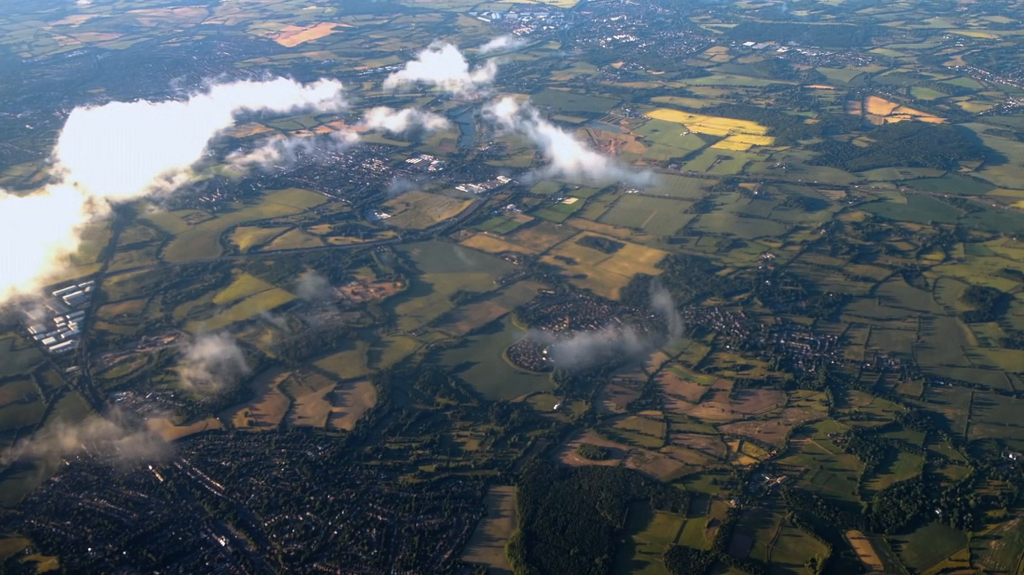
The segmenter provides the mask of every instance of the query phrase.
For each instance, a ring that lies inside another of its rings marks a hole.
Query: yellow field
[[[164,441],[170,442],[208,430],[218,430],[224,427],[221,421],[215,418],[211,417],[204,420],[197,421],[188,425],[176,425],[166,418],[155,418],[146,420],[146,425],[149,430],[154,432],[160,436]]]
[[[462,241],[460,245],[490,253],[499,253],[508,251],[521,253],[532,254],[537,253],[530,249],[508,242],[485,233],[479,233]]]
[[[865,99],[863,106],[851,106],[850,114],[858,115],[863,114],[864,118],[873,124],[878,125],[909,120],[915,120],[930,123],[944,123],[946,119],[892,102],[876,96],[870,96]]]
[[[284,233],[262,249],[262,251],[290,250],[317,247],[324,245],[321,238],[309,234],[297,228]]]
[[[205,320],[189,322],[185,328],[194,334],[200,331],[213,331],[234,323],[250,319],[260,314],[292,301],[296,298],[288,292],[278,288],[273,288],[248,297],[213,317]]]
[[[867,113],[876,115],[887,116],[893,112],[900,105],[876,96],[869,96],[865,102]]]
[[[424,229],[459,214],[470,204],[472,200],[461,200],[437,194],[419,191],[411,191],[389,200],[385,204],[393,215],[386,222],[391,225],[411,229]]]
[[[751,144],[733,141],[727,138],[712,145],[711,148],[734,151],[748,151],[752,146]]]
[[[613,254],[606,254],[598,250],[579,245],[575,240],[587,235],[600,235],[589,232],[584,232],[579,235],[558,245],[541,259],[545,262],[562,268],[575,277],[570,281],[579,287],[592,290],[596,294],[611,298],[617,298],[620,289],[628,283],[632,276],[638,273],[657,275],[662,271],[655,266],[668,254],[661,250],[629,242],[621,242],[626,245]],[[569,264],[553,256],[559,256],[573,260],[577,264]]]
[[[334,391],[336,385],[335,381],[317,373],[304,371],[295,374],[283,384],[282,389],[293,401],[293,407],[289,414],[289,424],[297,426],[308,426],[322,428],[326,427],[331,414],[335,410],[327,396]]]
[[[714,144],[712,148],[737,151],[746,151],[753,146],[771,146],[774,142],[774,137],[749,134],[736,134],[728,137]]]
[[[871,573],[880,573],[884,571],[884,565],[870,541],[860,531],[853,530],[846,532],[846,538],[850,543],[858,557]]]
[[[220,305],[232,303],[258,293],[269,290],[274,288],[275,286],[255,277],[245,273],[241,273],[237,275],[229,286],[217,294],[213,299],[213,303]]]
[[[242,404],[228,408],[220,414],[221,419],[229,421],[233,427],[240,429],[260,429],[269,430],[279,426],[288,410],[291,403],[289,399],[280,389],[281,384],[290,376],[291,372],[273,369],[260,374],[254,381],[252,387],[254,398]]]
[[[967,100],[969,101],[963,101],[957,102],[957,106],[969,113],[978,113],[985,112],[993,108],[994,104],[973,101]]]
[[[368,372],[366,352],[369,345],[364,341],[356,341],[354,349],[345,350],[326,357],[318,361],[314,365],[337,376],[342,379],[350,379],[365,376]]]
[[[421,344],[419,341],[410,337],[396,335],[383,338],[385,345],[382,350],[378,361],[375,367],[379,369],[386,369],[408,356],[419,348]]]
[[[248,226],[236,227],[229,238],[232,243],[238,247],[240,252],[245,253],[254,246],[264,243],[287,230],[287,228],[281,227],[275,227],[267,228]]]
[[[145,309],[148,299],[135,299],[133,300],[128,300],[113,304],[108,304],[101,307],[97,312],[97,317],[108,319],[112,319],[122,315],[135,315],[140,313]]]
[[[226,136],[238,138],[245,138],[273,131],[273,129],[258,123],[252,122],[228,129],[224,133]]]
[[[1000,39],[999,35],[991,32],[976,30],[951,30],[952,33],[973,38],[988,39]]]
[[[366,411],[374,406],[377,400],[376,391],[372,384],[367,379],[354,382],[339,384],[330,395],[330,402],[332,406],[332,411],[327,422],[327,427],[335,429],[352,430],[359,419]]]
[[[0,539],[0,561],[5,561],[10,557],[20,552],[30,545],[31,541],[25,538],[19,537],[12,537],[8,538]]]
[[[505,544],[516,528],[515,486],[494,486],[489,489],[485,499],[487,514],[476,527],[466,547],[462,560],[472,564],[485,565],[498,572],[511,572],[505,552]]]
[[[664,108],[660,108],[647,113],[646,116],[650,118],[683,124],[693,132],[721,136],[727,136],[739,134],[766,135],[768,128],[751,121],[731,119],[697,114]]]
[[[601,235],[607,235],[637,242],[641,242],[650,239],[650,235],[642,231],[638,232],[627,228],[619,228],[611,225],[575,217],[568,221],[569,225],[576,229],[595,232]]]
[[[335,23],[326,22],[304,27],[289,25],[281,29],[280,33],[274,40],[279,44],[286,47],[293,47],[303,43],[325,37],[339,31],[334,28],[341,26],[344,27],[347,25]]]

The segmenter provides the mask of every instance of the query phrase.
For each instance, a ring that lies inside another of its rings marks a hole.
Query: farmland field
[[[487,508],[487,515],[478,525],[467,545],[466,551],[462,554],[462,560],[474,564],[483,564],[494,570],[510,570],[505,553],[505,543],[516,527],[515,486],[497,486],[489,489],[484,501]]]
[[[683,213],[690,205],[684,202],[632,195],[628,195],[620,198],[598,221],[627,228],[639,228],[652,234],[660,236],[670,236],[686,225],[693,216]]]
[[[180,4],[78,0],[64,3],[12,2],[0,15],[0,189],[0,373],[0,572],[281,572],[800,575],[865,572],[930,575],[1024,572],[1024,197],[1024,100],[1020,1],[884,2],[847,1],[633,2],[414,0],[314,4],[288,0]]]

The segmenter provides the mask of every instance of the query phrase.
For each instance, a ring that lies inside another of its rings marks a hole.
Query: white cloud
[[[323,136],[313,136],[279,137],[265,141],[262,145],[248,152],[240,151],[233,152],[226,157],[227,163],[234,169],[244,171],[254,165],[266,168],[276,166],[288,166],[295,163],[301,154],[313,154],[317,151],[331,151],[340,152],[358,143],[359,139],[358,135],[352,132],[340,131]]]
[[[447,129],[450,125],[448,120],[442,116],[429,112],[422,111],[414,108],[407,108],[400,110],[382,106],[373,108],[364,115],[363,123],[368,129],[385,131],[394,134],[398,134],[417,129],[422,129],[429,132]]]
[[[86,198],[78,190],[66,185],[52,186],[41,192],[27,196],[15,196],[0,189],[0,302],[20,293],[37,287],[50,270],[60,268],[67,260],[67,255],[76,252],[80,241],[79,230],[88,220]]]
[[[333,296],[334,292],[332,287],[327,279],[315,271],[309,270],[302,274],[296,283],[296,288],[295,293],[301,298],[310,301],[323,301]]]
[[[160,459],[170,453],[170,447],[157,435],[138,423],[130,421],[121,411],[113,410],[104,417],[92,414],[80,422],[70,423],[60,421],[17,443],[0,455],[0,465],[6,465],[15,460],[29,460],[51,467],[57,465],[61,459],[86,451],[106,457],[113,457],[122,462],[130,462]]]
[[[190,167],[202,157],[211,138],[233,125],[237,114],[246,110],[285,113],[307,109],[338,110],[344,107],[341,83],[328,79],[304,85],[287,78],[259,82],[247,81],[215,85],[184,100],[120,102],[77,108],[70,113],[52,155],[56,173],[62,181],[24,198],[0,191],[0,302],[40,287],[78,247],[80,229],[95,215],[104,213],[108,202],[124,201],[158,191],[171,191],[190,179]]]
[[[203,395],[213,395],[225,390],[237,383],[239,379],[251,371],[243,351],[234,338],[224,334],[206,334],[198,337],[183,349],[182,356],[178,366],[178,372],[184,386],[192,392]]]
[[[129,199],[151,191],[175,189],[189,177],[188,169],[202,157],[208,143],[214,136],[233,125],[237,114],[246,111],[263,111],[285,113],[307,109],[323,111],[338,110],[344,107],[340,82],[324,79],[306,86],[289,79],[280,78],[263,82],[244,81],[212,86],[207,92],[193,95],[188,100],[156,102],[143,101],[110,103],[102,106],[77,108],[71,112],[58,140],[54,155],[58,163],[65,171],[65,181],[78,187],[85,193],[115,201]]]
[[[499,51],[508,51],[515,50],[527,44],[526,40],[510,35],[503,35],[495,38],[480,46],[477,51],[481,54],[486,54]]]
[[[648,185],[653,177],[650,172],[633,170],[614,159],[596,152],[567,132],[548,122],[529,102],[520,104],[512,96],[506,96],[489,104],[484,111],[486,116],[503,129],[522,133],[536,144],[548,162],[544,175],[585,184],[605,184],[623,182],[635,185]]]
[[[384,80],[383,87],[388,90],[412,84],[421,84],[438,87],[455,95],[472,95],[478,93],[493,82],[497,72],[497,64],[492,60],[488,60],[484,65],[471,69],[463,54],[453,45],[445,43],[432,45],[418,54],[416,59],[406,63],[403,69],[393,73]]]

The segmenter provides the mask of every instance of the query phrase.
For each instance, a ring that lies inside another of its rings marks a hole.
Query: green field
[[[906,204],[889,201],[874,202],[863,205],[861,209],[890,220],[905,221],[923,224],[936,223],[954,223],[963,214],[960,210],[930,197],[918,195],[908,195]]]
[[[938,178],[929,178],[909,180],[902,183],[917,190],[942,194],[973,195],[982,195],[996,188],[991,184],[982,180],[955,174],[951,174]]]
[[[694,200],[703,197],[706,189],[713,186],[718,182],[711,180],[664,174],[659,174],[656,179],[656,183],[653,189],[648,190],[648,195],[666,195],[673,198]]]
[[[775,237],[785,234],[789,227],[769,219],[745,217],[734,214],[715,212],[717,213],[703,214],[690,224],[690,228],[707,233],[738,237],[742,239],[753,239],[763,237]]]
[[[655,119],[648,119],[643,125],[633,130],[635,134],[642,137],[648,148],[644,155],[645,160],[662,161],[684,157],[707,146],[707,142],[678,123]]]
[[[178,262],[215,257],[221,254],[220,237],[223,232],[240,224],[299,213],[326,202],[328,198],[316,193],[299,189],[287,189],[266,193],[256,205],[236,206],[236,210],[192,224],[185,218],[195,214],[195,211],[175,212],[153,212],[146,214],[147,218],[160,227],[176,236],[164,249],[161,256],[167,261]]]
[[[509,317],[492,323],[463,340],[456,346],[445,350],[440,356],[440,363],[451,370],[459,377],[468,383],[481,394],[490,399],[512,399],[532,392],[549,390],[553,387],[548,374],[535,374],[515,368],[503,357],[504,351],[511,345],[525,336],[525,332],[515,326]]]
[[[965,547],[968,539],[961,532],[939,523],[931,523],[916,530],[909,534],[891,538],[897,548],[896,550],[902,562],[909,567],[918,571],[924,570],[936,564]]]
[[[893,462],[887,462],[873,472],[871,477],[865,481],[863,499],[869,500],[880,491],[898,482],[913,478],[920,474],[923,466],[923,457],[901,451]]]
[[[678,515],[652,510],[647,503],[637,503],[630,506],[626,518],[625,534],[627,539],[619,546],[612,573],[625,574],[668,575],[668,571],[662,560],[662,556],[673,541],[683,524],[684,519]]]
[[[423,326],[438,318],[453,307],[448,298],[458,290],[481,292],[491,291],[499,287],[494,280],[513,268],[510,264],[499,258],[454,244],[436,241],[403,245],[400,250],[421,275],[411,282],[409,289],[388,300],[385,304],[398,315],[400,329],[413,330]]]
[[[318,361],[314,365],[337,376],[341,379],[348,379],[366,376],[368,372],[367,361],[368,342],[360,340],[346,342],[346,349],[334,353]]]
[[[683,202],[675,200],[655,198],[632,194],[620,197],[611,208],[601,216],[599,222],[632,229],[639,229],[657,236],[671,236],[687,224],[694,216],[683,212],[690,206],[690,202]]]
[[[619,103],[619,100],[607,97],[575,93],[562,90],[546,89],[531,96],[531,100],[536,106],[547,107],[567,113],[586,113],[599,114],[607,112]]]

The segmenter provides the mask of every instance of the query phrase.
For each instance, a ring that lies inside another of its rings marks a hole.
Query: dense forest
[[[931,124],[914,121],[905,121],[878,126],[865,134],[872,142],[868,147],[860,147],[848,142],[826,140],[809,147],[820,154],[811,163],[839,168],[854,172],[893,166],[955,170],[962,161],[985,161],[990,152],[981,142],[965,133],[961,128],[940,124]]]
[[[517,508],[519,515],[519,527],[508,543],[508,556],[514,570],[521,574],[590,575],[610,572],[617,537],[622,526],[630,502],[647,500],[654,509],[682,512],[687,508],[688,498],[685,492],[653,481],[630,469],[615,467],[587,467],[566,469],[553,462],[539,459],[529,463],[522,472],[518,483]]]

